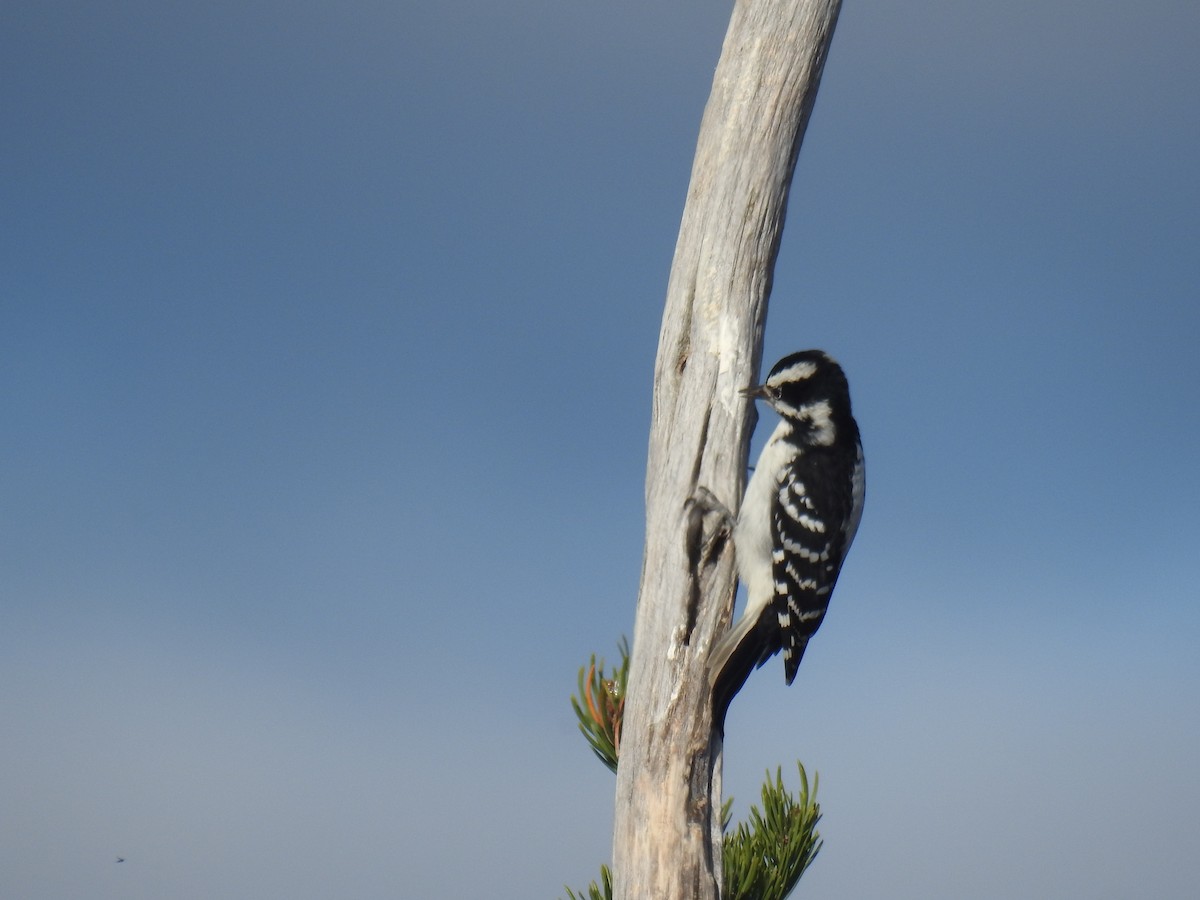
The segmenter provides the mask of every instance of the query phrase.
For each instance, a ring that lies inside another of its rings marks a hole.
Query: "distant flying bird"
[[[117,857],[116,859],[116,863],[122,863],[126,860],[122,857]]]

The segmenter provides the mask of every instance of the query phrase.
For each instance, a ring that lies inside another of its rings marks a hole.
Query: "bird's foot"
[[[708,488],[698,485],[685,503],[685,510],[687,517],[687,539],[690,557],[695,561],[707,563],[717,556],[732,533],[735,523],[735,519],[726,506]],[[704,519],[710,514],[718,517],[717,526],[710,531],[706,529]]]

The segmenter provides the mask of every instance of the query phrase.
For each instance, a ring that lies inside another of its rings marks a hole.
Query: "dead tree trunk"
[[[706,523],[686,502],[701,485],[735,508],[743,488],[754,406],[737,392],[752,384],[759,370],[763,328],[791,178],[840,7],[840,0],[737,0],[703,119],[670,278],[656,364],[646,490],[647,531],[617,780],[613,865],[617,900],[716,900],[721,876],[720,799],[720,735],[714,727],[706,664],[711,644],[726,630],[732,611],[735,577],[732,554],[705,541],[715,533],[711,516]]]

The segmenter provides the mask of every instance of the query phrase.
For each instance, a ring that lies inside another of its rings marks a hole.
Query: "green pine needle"
[[[779,768],[773,781],[768,773],[762,789],[762,811],[756,806],[751,809],[749,823],[740,823],[734,833],[724,835],[724,900],[785,900],[820,850],[822,842],[816,828],[821,815],[815,796],[818,782],[814,774],[811,792],[804,766],[797,762],[800,779],[799,797],[793,797],[784,786]]]
[[[578,696],[571,696],[571,703],[579,722],[579,727],[595,754],[615,774],[619,754],[622,719],[630,661],[628,642],[623,636],[618,646],[621,657],[621,666],[613,668],[609,677],[604,677],[604,660],[592,655],[588,666],[580,668],[578,678]]]
[[[582,890],[577,894],[568,887],[565,887],[569,900],[591,900],[612,900],[612,874],[608,866],[601,865],[601,884],[599,885],[594,881],[590,883],[586,895]]]

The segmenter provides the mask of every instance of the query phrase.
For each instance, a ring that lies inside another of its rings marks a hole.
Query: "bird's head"
[[[807,442],[818,445],[831,445],[836,435],[836,423],[839,418],[850,416],[850,400],[847,379],[839,364],[821,350],[805,350],[790,355],[777,362],[762,385],[742,391],[745,396],[763,399],[795,428],[803,429]]]

